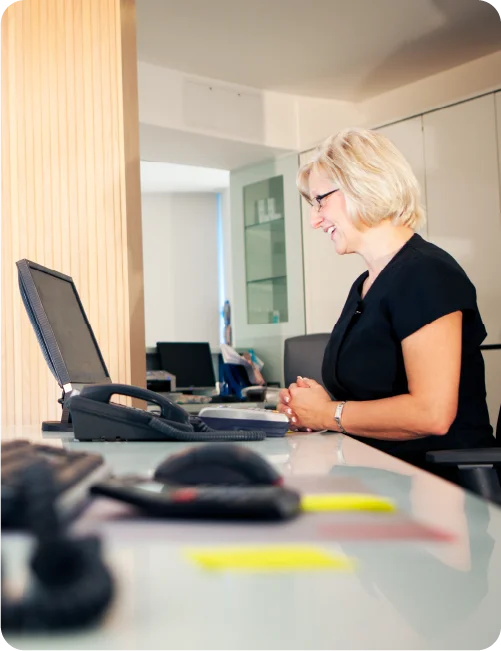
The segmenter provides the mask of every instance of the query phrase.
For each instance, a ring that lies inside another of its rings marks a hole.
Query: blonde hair
[[[332,180],[343,192],[346,203],[347,211],[355,226],[362,224],[373,226],[386,219],[390,219],[394,225],[407,226],[416,230],[425,223],[424,211],[420,204],[420,191],[419,184],[408,162],[388,138],[374,131],[360,128],[348,128],[328,138],[317,149],[312,160],[299,169],[297,177],[298,189],[307,201],[311,202],[309,191],[309,177],[312,172]]]

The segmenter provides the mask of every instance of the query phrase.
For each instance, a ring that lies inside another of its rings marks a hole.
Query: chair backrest
[[[284,379],[286,388],[296,380],[298,375],[314,379],[323,385],[321,374],[322,363],[325,349],[328,341],[330,337],[330,333],[319,333],[293,337],[286,339],[284,343]]]

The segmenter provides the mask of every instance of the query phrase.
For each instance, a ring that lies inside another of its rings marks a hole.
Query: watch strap
[[[341,421],[342,417],[343,410],[346,403],[346,401],[342,401],[337,405],[334,416],[334,419],[338,427],[340,432],[345,434],[347,433],[343,426]]]

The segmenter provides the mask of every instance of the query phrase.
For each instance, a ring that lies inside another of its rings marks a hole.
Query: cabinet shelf
[[[254,229],[258,227],[268,226],[274,224],[278,224],[284,221],[284,217],[280,217],[280,218],[273,219],[265,222],[260,222],[252,224],[251,224],[244,226],[245,230]]]
[[[276,280],[281,280],[286,278],[288,276],[284,275],[278,275],[276,276],[272,276],[270,277],[251,280],[246,281],[248,285],[249,284],[253,284],[257,283],[268,282]]]

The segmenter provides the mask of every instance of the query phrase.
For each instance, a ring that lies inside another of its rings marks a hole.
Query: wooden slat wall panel
[[[11,5],[2,17],[2,243],[2,425],[38,424],[43,420],[60,418],[59,390],[45,363],[20,298],[15,262],[24,257],[73,276],[113,380],[145,386],[144,324],[135,25],[134,0],[24,0]]]
[[[135,0],[122,0],[120,16],[120,33],[122,41],[122,88],[123,103],[128,109],[122,113],[124,137],[124,150],[121,159],[125,167],[122,173],[127,180],[125,187],[125,210],[128,217],[126,221],[122,221],[126,228],[125,238],[128,243],[127,251],[128,311],[130,317],[124,322],[128,328],[127,336],[131,342],[131,353],[130,358],[131,368],[126,370],[131,374],[133,384],[144,384],[146,375],[145,362],[144,290],[142,246],[142,238],[135,235],[142,232],[140,183],[138,155],[139,145],[139,111],[137,98],[138,90],[137,65]],[[134,318],[137,312],[144,314],[141,319]],[[123,48],[124,43],[129,44]]]

